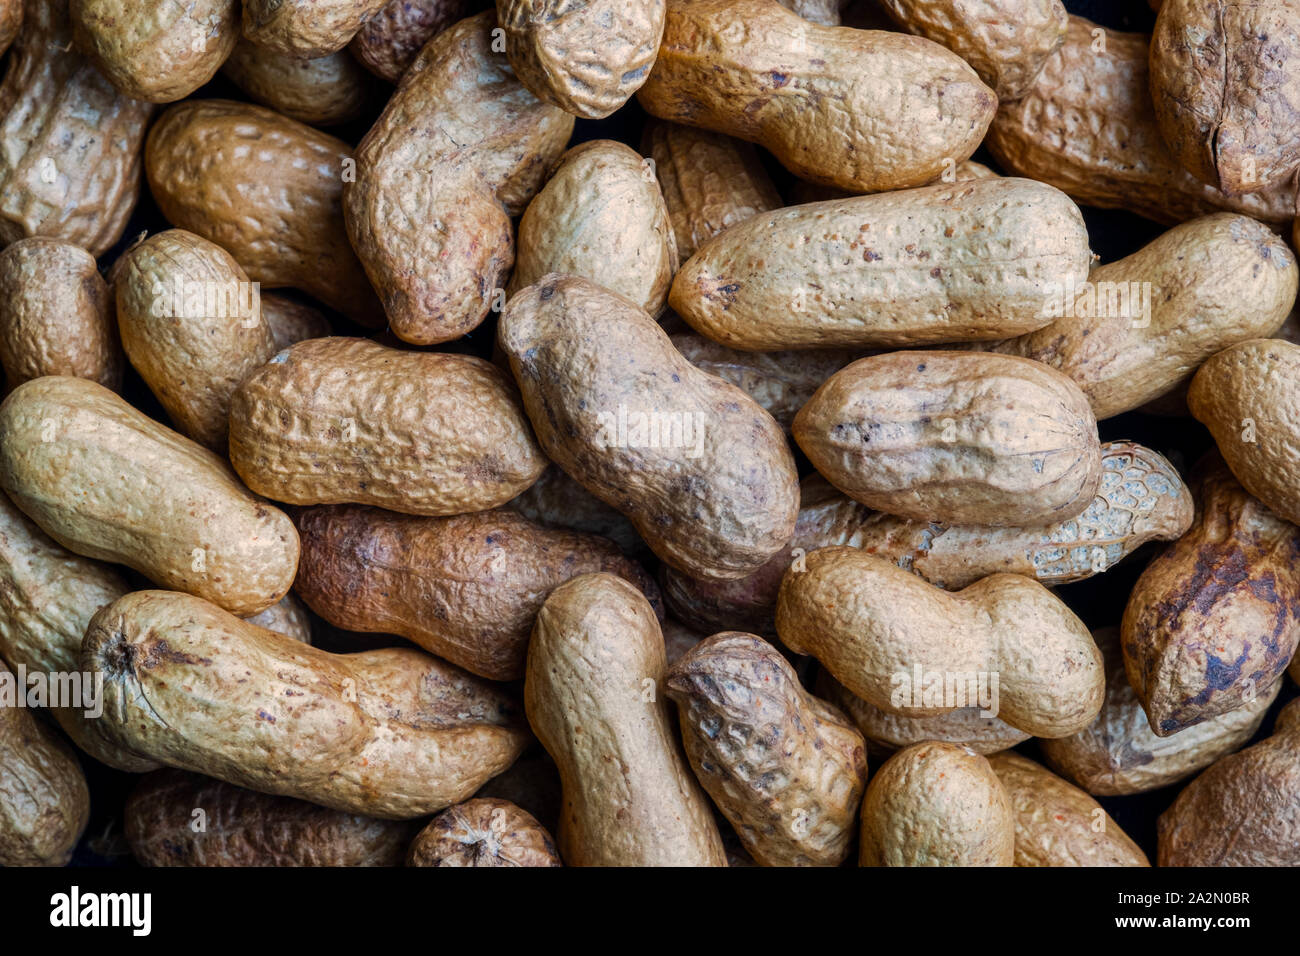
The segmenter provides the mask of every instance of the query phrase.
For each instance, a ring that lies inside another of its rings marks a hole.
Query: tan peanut
[[[359,63],[376,75],[392,84],[397,84],[415,57],[430,39],[471,14],[491,6],[494,0],[389,0],[380,10],[364,22],[347,49]]]
[[[263,318],[270,328],[277,352],[303,340],[330,336],[332,332],[329,321],[320,310],[283,295],[272,293],[261,293],[260,298]]]
[[[409,850],[407,865],[418,867],[558,867],[562,864],[549,833],[529,814],[507,801],[489,798],[477,798],[451,807],[441,813],[418,834]]]
[[[244,0],[242,7],[243,36],[255,43],[285,55],[304,59],[323,56],[345,47],[367,20],[383,8],[389,0]]]
[[[250,623],[262,628],[280,633],[304,644],[312,644],[312,625],[306,606],[293,592],[289,592],[278,602],[255,615],[244,618]]]
[[[560,468],[552,464],[547,467],[536,482],[506,505],[530,520],[546,527],[567,529],[601,536],[613,541],[628,555],[644,554],[647,550],[644,542],[629,520],[616,509],[597,498]]]
[[[362,117],[375,97],[377,85],[372,76],[344,50],[311,59],[295,58],[241,39],[223,65],[222,72],[253,100],[307,125],[330,126],[347,123]]]

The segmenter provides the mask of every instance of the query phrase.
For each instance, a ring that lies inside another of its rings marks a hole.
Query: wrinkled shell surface
[[[320,310],[282,295],[271,293],[261,293],[261,304],[263,317],[270,328],[277,352],[305,339],[319,338],[331,335],[331,327],[328,319]]]
[[[376,14],[387,4],[388,0],[243,0],[243,35],[253,42],[285,55],[301,58],[313,58],[323,56],[345,47],[368,19]]]
[[[358,62],[376,75],[392,84],[397,84],[419,52],[431,38],[472,13],[492,5],[492,0],[391,0],[364,23],[349,45],[349,51]]]
[[[645,554],[646,546],[634,527],[622,513],[594,496],[559,467],[552,464],[548,466],[537,481],[506,505],[532,521],[547,527],[568,529],[602,536],[615,542],[625,554]]]
[[[345,50],[312,59],[293,58],[242,39],[223,66],[221,71],[255,101],[300,122],[312,125],[330,126],[349,122],[362,116],[374,93],[375,81]]]
[[[551,836],[531,815],[505,800],[480,798],[447,808],[418,834],[409,851],[408,865],[420,867],[557,867],[562,865]]]

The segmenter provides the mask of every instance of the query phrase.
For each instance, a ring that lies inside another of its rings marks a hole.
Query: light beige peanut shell
[[[504,55],[493,50],[494,15],[486,13],[464,20],[430,40],[404,76],[401,85],[357,149],[356,179],[343,187],[349,238],[381,296],[393,332],[404,341],[422,345],[454,340],[479,325],[498,300],[515,257],[511,217],[523,212],[571,138],[574,117],[537,100],[514,76]]]
[[[497,20],[504,31],[507,56],[519,80],[541,100],[585,119],[603,119],[618,110],[644,83],[659,51],[668,0],[496,0]]]
[[[469,513],[503,504],[528,487],[545,467],[512,383],[496,366],[472,356],[390,349],[364,339],[333,337],[298,342],[253,373],[237,390],[231,403],[230,459],[249,489],[273,499],[296,505],[350,503],[374,505],[409,514],[446,515]]]
[[[999,177],[785,208],[751,217],[705,244],[676,274],[669,300],[671,307],[699,332],[733,348],[760,350],[801,348],[905,346],[1002,338],[1036,329],[1051,321],[1043,306],[1051,283],[1085,281],[1091,256],[1086,228],[1076,205],[1058,189],[1028,180]]]
[[[300,341],[330,336],[332,331],[329,321],[320,310],[283,295],[272,293],[262,293],[260,297],[263,317],[270,329],[278,352]]]
[[[1300,157],[1300,2],[1292,0],[1171,0],[1161,6],[1152,37],[1150,59],[1150,83],[1155,114],[1164,142],[1180,165],[1206,183],[1228,194],[1250,193],[1292,177]]]
[[[1180,781],[1247,743],[1254,735],[1284,682],[1280,679],[1244,706],[1162,738],[1152,731],[1139,697],[1128,681],[1117,628],[1111,627],[1093,633],[1104,658],[1106,669],[1106,698],[1095,722],[1072,736],[1039,742],[1045,760],[1052,769],[1094,795],[1113,796],[1147,792]]]
[[[87,783],[72,748],[51,728],[26,709],[14,705],[15,675],[0,660],[0,691],[10,698],[0,705],[0,866],[66,866],[89,820],[90,800]]]
[[[363,24],[385,6],[388,0],[243,0],[242,34],[251,41],[282,54],[305,59],[323,56],[347,46]]]
[[[651,317],[626,299],[580,277],[551,275],[513,297],[499,323],[499,340],[523,393],[524,405],[547,455],[593,494],[626,514],[648,545],[665,562],[697,577],[738,578],[757,569],[790,540],[799,506],[794,460],[779,425],[743,391],[689,364]]]
[[[304,644],[312,644],[312,625],[306,606],[293,592],[289,592],[280,601],[255,615],[245,618],[249,622],[262,628],[280,633]]]
[[[1219,213],[1178,225],[1126,258],[1094,269],[1086,283],[1057,285],[1051,292],[1056,318],[1039,330],[986,348],[1037,360],[1063,372],[1083,389],[1099,421],[1133,409],[1185,385],[1203,362],[1219,351],[1243,340],[1273,335],[1285,321],[1295,302],[1298,272],[1295,258],[1281,238],[1263,225],[1242,215]]]
[[[839,26],[841,22],[840,17],[840,9],[842,5],[838,0],[779,0],[780,4],[806,20],[826,26]]]
[[[22,25],[23,6],[24,0],[0,0],[0,56],[4,53],[18,34]]]
[[[79,246],[98,257],[118,242],[136,203],[140,186],[141,148],[153,107],[119,93],[87,59],[74,49],[66,0],[25,0],[22,28],[12,48],[0,93],[0,247],[33,235],[50,236]]]
[[[1300,529],[1281,519],[1243,488],[1216,454],[1199,464],[1192,486],[1198,515],[1189,531],[1154,558],[1133,587],[1122,620],[1122,641],[1128,679],[1141,700],[1154,733],[1163,738],[1251,704],[1283,674],[1300,643]]]
[[[557,840],[562,859],[569,866],[726,866],[726,857],[705,796],[680,751],[664,689],[665,655],[663,638],[651,607],[632,585],[610,574],[585,574],[554,589],[538,614],[529,648],[524,702],[531,727],[559,767],[563,797]]]
[[[389,0],[380,10],[364,22],[347,49],[359,63],[376,75],[392,84],[397,84],[419,52],[432,37],[472,14],[491,7],[494,0]]]
[[[558,867],[562,865],[550,834],[527,812],[504,800],[489,798],[477,798],[451,807],[443,811],[417,835],[409,850],[407,865],[418,867]]]
[[[9,388],[44,375],[65,375],[90,379],[114,391],[121,387],[124,362],[112,313],[110,290],[99,274],[94,257],[81,248],[58,239],[35,237],[11,243],[0,254],[0,360]]]
[[[1158,821],[1159,867],[1201,866],[1206,867],[1292,867],[1300,865],[1300,704],[1293,701],[1280,712],[1272,736],[1240,752],[1223,757],[1191,782]]]
[[[233,49],[240,33],[238,0],[190,0],[184,3],[138,2],[134,0],[68,0],[76,44],[119,91],[133,99],[163,104],[184,98],[212,79]]]
[[[372,101],[376,99],[376,84],[372,76],[345,50],[310,59],[294,58],[241,39],[223,65],[222,72],[254,101],[307,125],[330,126],[346,123],[361,118]]]
[[[232,394],[242,381],[276,354],[276,345],[268,323],[262,317],[258,290],[228,251],[194,234],[176,228],[152,236],[127,251],[115,272],[116,317],[125,354],[182,433],[219,453],[225,452]]]
[[[939,43],[961,56],[997,94],[1001,102],[1015,100],[1027,92],[1048,57],[1064,43],[1068,23],[1067,12],[1060,0],[914,0],[882,0],[881,7],[907,31]]]
[[[654,162],[654,168],[673,228],[680,262],[685,262],[707,241],[720,232],[758,213],[777,209],[783,205],[753,146],[746,142],[709,131],[673,123],[652,120],[646,125],[641,151]]]
[[[1017,754],[1008,752],[990,756],[989,762],[1010,798],[1015,818],[1015,865],[1019,867],[1150,867],[1147,857],[1092,797],[1040,765]]]
[[[631,555],[646,553],[645,543],[627,518],[617,510],[594,496],[559,467],[549,464],[536,482],[506,505],[537,524],[598,535],[614,541],[624,553]]]
[[[803,689],[793,668],[772,645],[751,634],[723,631],[693,648],[666,673],[666,693],[677,705],[685,750],[695,774],[725,817],[732,823],[744,846],[756,861],[765,866],[839,866],[849,855],[867,774],[863,737],[841,712]]]
[[[792,435],[819,473],[850,497],[877,510],[907,518],[948,523],[1024,527],[1073,518],[1085,511],[1100,486],[1102,466],[1095,419],[1081,390],[1063,374],[1028,359],[949,351],[880,354],[856,361],[827,380],[794,419]]]
[[[899,34],[826,27],[805,21],[773,0],[675,0],[669,6],[662,46],[650,76],[637,95],[642,108],[660,118],[716,131],[763,145],[792,173],[807,180],[864,192],[918,186],[940,175],[946,165],[968,159],[982,139],[998,103],[995,95],[959,57],[931,41]]]
[[[410,819],[434,812],[465,799],[519,756],[529,738],[510,699],[494,686],[414,649],[396,648],[334,655],[243,621],[198,598],[177,592],[139,591],[119,599],[93,617],[82,646],[82,667],[104,674],[105,712],[99,727],[108,738],[166,764],[266,793],[294,797],[337,810],[388,819]]]
[[[223,459],[135,410],[114,393],[86,379],[47,376],[21,385],[0,406],[0,486],[43,531],[64,547],[80,555],[127,565],[160,585],[195,594],[239,614],[255,614],[280,600],[290,587],[298,565],[298,534],[287,516],[246,489]]]
[[[4,495],[0,493],[0,658],[14,668],[24,668],[27,674],[72,675],[78,673],[81,642],[92,614],[129,591],[125,579],[111,566],[70,553],[51,540]],[[156,768],[156,763],[127,752],[105,741],[94,726],[92,701],[82,698],[86,706],[50,706],[50,714],[79,748],[101,762],[125,772],[141,772]]]
[[[871,779],[862,805],[860,866],[904,866],[977,867],[1013,865],[1015,853],[1015,814],[1009,797],[985,757],[958,745],[929,741],[906,748],[887,761]]]
[[[1000,167],[1009,174],[1042,180],[1061,189],[1082,205],[1124,209],[1165,224],[1173,224],[1220,210],[1239,212],[1272,225],[1289,224],[1295,217],[1295,185],[1287,183],[1242,196],[1229,196],[1195,178],[1173,159],[1160,134],[1150,96],[1148,66],[1151,36],[1110,30],[1072,14],[1065,44],[1048,59],[1033,86],[1023,98],[1000,106],[985,143]]]
[[[124,827],[134,860],[146,867],[394,867],[402,864],[414,826],[409,822],[378,819],[317,806],[302,800],[256,792],[193,773],[168,768],[142,777],[126,801]]]
[[[835,187],[812,183],[795,179],[787,189],[788,205],[794,205],[848,198],[861,193],[849,191]],[[969,159],[951,166],[933,180],[923,185],[953,184],[984,179],[999,178],[1000,174],[980,163]],[[877,0],[870,0],[873,4]]]
[[[1247,490],[1282,519],[1300,524],[1300,382],[1300,346],[1275,339],[1256,339],[1235,344],[1208,359],[1194,377],[1188,395],[1188,405],[1194,417],[1207,426],[1233,474]]]
[[[353,156],[350,147],[340,140],[260,106],[226,100],[192,100],[169,107],[152,129],[144,151],[149,187],[164,216],[175,226],[198,234],[228,251],[253,280],[268,288],[295,286],[365,327],[382,327],[382,309],[347,238],[340,198]]]
[[[592,140],[568,151],[546,185],[530,203],[519,224],[515,268],[507,290],[512,294],[552,272],[583,276],[625,297],[656,318],[664,309],[678,259],[674,233],[653,167],[627,145],[609,140]]]
[[[1042,738],[1068,736],[1088,725],[1098,713],[1105,691],[1102,658],[1083,623],[1046,588],[1020,575],[994,574],[957,593],[945,592],[886,561],[849,547],[828,547],[809,553],[800,567],[792,567],[782,581],[775,624],[781,641],[794,652],[812,654],[850,691],[882,709],[910,716],[934,715],[977,704],[1016,728]]]
[[[314,610],[332,624],[352,631],[392,633],[408,638],[426,650],[476,674],[499,681],[523,677],[529,636],[538,610],[553,587],[579,574],[606,571],[630,581],[650,599],[659,618],[664,614],[655,580],[609,541],[593,535],[543,528],[508,508],[446,518],[418,517],[357,506],[305,508],[297,518],[304,549],[294,589]]]

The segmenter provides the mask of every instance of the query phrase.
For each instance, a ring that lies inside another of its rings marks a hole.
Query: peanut
[[[422,867],[557,867],[562,865],[550,835],[530,814],[503,799],[479,798],[447,808],[418,834],[409,851],[408,865]]]
[[[549,465],[535,483],[506,505],[537,524],[552,528],[567,529],[601,536],[615,542],[624,553],[634,555],[646,552],[645,544],[631,523],[617,510],[594,496],[556,465]]]
[[[290,298],[273,293],[261,293],[260,298],[263,318],[270,328],[277,353],[300,341],[330,336],[332,332],[329,320],[319,310]]]
[[[298,59],[241,39],[225,62],[221,71],[253,100],[297,121],[310,125],[329,126],[347,123],[362,117],[375,96],[376,81],[344,50],[311,59]]]
[[[397,84],[413,60],[430,39],[471,14],[491,6],[493,0],[390,0],[380,10],[363,23],[349,45],[349,51],[358,62],[376,75],[392,84]]]
[[[320,57],[345,47],[368,19],[377,14],[389,0],[243,0],[243,35],[251,41],[281,54],[303,59]]]

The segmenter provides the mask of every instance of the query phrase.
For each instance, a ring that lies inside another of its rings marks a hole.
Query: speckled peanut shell
[[[510,699],[494,686],[412,648],[390,648],[351,654],[331,654],[240,620],[201,599],[176,592],[139,591],[119,599],[93,617],[82,646],[82,668],[103,673],[105,710],[100,729],[110,739],[161,762],[266,793],[299,798],[329,808],[388,819],[418,818],[465,799],[519,756],[529,738]]]
[[[997,717],[981,717],[979,707],[963,707],[940,715],[916,717],[890,713],[871,704],[847,690],[824,668],[819,668],[815,689],[820,696],[843,711],[853,722],[863,736],[868,754],[877,757],[888,757],[899,750],[928,740],[959,745],[980,754],[987,755],[1007,750],[1029,739],[1031,735],[1012,727]]]
[[[1038,329],[1051,320],[1043,308],[1050,284],[1085,281],[1091,256],[1086,228],[1077,206],[1058,189],[1028,180],[1000,177],[785,208],[752,217],[706,243],[679,271],[672,285],[669,305],[699,332],[733,348],[756,350],[800,348],[904,346],[1001,338]]]
[[[262,628],[280,633],[302,643],[312,644],[312,630],[311,621],[305,604],[290,591],[280,601],[255,615],[245,618],[245,620]]]
[[[507,56],[520,81],[540,99],[580,118],[601,119],[617,111],[645,82],[659,50],[664,28],[667,0],[496,0],[497,20],[504,31]]]
[[[493,51],[494,15],[486,13],[464,20],[433,38],[416,58],[386,108],[358,147],[356,180],[343,188],[350,239],[382,299],[393,333],[406,342],[422,345],[454,340],[479,325],[498,300],[515,257],[511,217],[523,211],[566,146],[573,129],[573,116],[537,100],[514,76],[503,53]]]
[[[1249,193],[1291,177],[1300,159],[1300,4],[1292,0],[1171,0],[1161,6],[1152,37],[1150,60],[1150,85],[1156,120],[1169,151],[1184,168],[1210,185],[1229,194]]]
[[[274,500],[297,505],[351,503],[374,505],[409,514],[455,515],[502,505],[529,486],[545,467],[511,381],[494,365],[472,356],[391,349],[364,339],[334,337],[298,342],[253,373],[235,392],[230,413],[230,459],[248,487]]]
[[[652,120],[646,125],[641,151],[655,163],[654,168],[673,228],[680,262],[685,262],[702,245],[720,232],[756,214],[779,208],[783,203],[752,145],[718,133],[673,123]]]
[[[1165,737],[1154,735],[1138,695],[1129,683],[1120,646],[1119,629],[1112,626],[1093,633],[1104,658],[1106,669],[1106,698],[1095,722],[1072,736],[1039,742],[1043,756],[1052,769],[1094,795],[1115,796],[1146,792],[1178,782],[1246,744],[1254,735],[1284,682],[1280,679],[1243,706]]]
[[[300,543],[290,518],[246,489],[223,459],[135,410],[114,393],[85,379],[49,376],[21,385],[0,406],[0,485],[29,517],[62,546],[80,555],[130,566],[161,586],[196,594],[239,614],[254,614],[279,601],[293,583]]]
[[[881,7],[907,31],[939,43],[961,56],[997,94],[1003,102],[1017,99],[1026,93],[1041,70],[1045,60],[1064,43],[1068,23],[1066,10],[1060,0],[975,0],[882,0]]]
[[[787,187],[786,196],[788,205],[794,205],[848,198],[860,194],[835,187],[816,184],[796,179]],[[951,184],[986,179],[999,178],[1000,174],[980,163],[970,160],[966,160],[953,166],[925,185]],[[869,0],[872,4],[878,0]]]
[[[44,375],[65,375],[90,379],[115,391],[121,386],[124,363],[111,308],[111,296],[91,254],[63,240],[35,237],[17,241],[0,252],[0,359],[9,388]]]
[[[242,381],[276,354],[276,345],[269,326],[262,317],[257,291],[233,257],[221,247],[185,230],[174,229],[153,235],[126,252],[115,270],[116,317],[126,356],[183,434],[221,454],[225,451],[232,394]]]
[[[666,120],[709,129],[763,145],[795,175],[808,180],[862,192],[922,185],[942,173],[946,164],[968,159],[982,139],[997,107],[997,97],[964,61],[935,42],[899,34],[823,27],[802,19],[773,0],[675,0],[670,4],[659,59],[637,98],[647,112]]]
[[[958,745],[929,741],[909,747],[888,760],[871,779],[862,807],[860,866],[957,867],[1013,866],[1015,853],[1015,814],[1009,797],[985,757]]]
[[[797,472],[780,426],[741,390],[689,364],[654,320],[626,299],[579,277],[551,275],[512,298],[499,324],[499,340],[523,392],[524,404],[546,454],[593,494],[626,514],[655,554],[669,564],[697,577],[738,578],[757,569],[790,540],[798,509]],[[648,422],[651,414],[677,416],[682,426],[652,447],[651,437],[617,427],[619,420]]]
[[[1272,335],[1284,322],[1295,301],[1298,275],[1295,258],[1283,240],[1262,224],[1239,214],[1218,213],[1176,226],[1130,256],[1093,270],[1086,285],[1078,285],[1073,312],[1032,333],[987,347],[991,350],[1030,358],[1058,369],[1083,388],[1098,420],[1129,411],[1185,385],[1204,360],[1238,341]],[[1150,315],[1140,314],[1132,301],[1134,284],[1149,284],[1149,292],[1138,293],[1150,306]],[[1128,291],[1131,304],[1125,309],[1119,291]],[[1057,286],[1058,298],[1066,287]],[[1057,314],[1065,307],[1058,301]]]
[[[1067,376],[1027,359],[962,352],[909,352],[877,355],[857,361],[829,378],[793,420],[793,436],[819,473],[850,497],[879,511],[920,520],[990,526],[1029,526],[1078,517],[1093,499],[1101,482],[1101,454],[1095,419],[1082,392]]]
[[[491,7],[493,0],[391,0],[364,23],[349,45],[349,51],[358,62],[376,75],[392,84],[397,84],[418,53],[431,38],[469,15]]]
[[[1128,678],[1141,700],[1155,735],[1164,737],[1245,706],[1267,690],[1286,669],[1300,641],[1300,529],[1281,519],[1245,490],[1216,455],[1201,463],[1193,488],[1198,513],[1190,531],[1152,560],[1132,589],[1122,621],[1122,643]]]
[[[0,705],[0,867],[66,866],[88,822],[90,798],[87,783],[72,748],[53,730],[24,708]],[[0,671],[7,683],[17,680],[1,660]]]
[[[282,54],[305,59],[323,56],[346,47],[366,21],[386,5],[389,0],[243,0],[242,34],[251,41]]]
[[[23,0],[0,0],[0,56],[4,53],[19,33],[23,17]]]
[[[655,317],[662,314],[678,259],[673,229],[652,167],[628,146],[609,140],[593,140],[569,150],[547,184],[530,203],[519,224],[516,263],[508,289],[511,294],[554,272],[583,276],[627,298]]]
[[[376,84],[372,76],[344,50],[311,59],[294,58],[241,39],[223,65],[221,72],[255,101],[307,125],[332,126],[360,119],[376,96]]]
[[[1163,867],[1292,867],[1300,865],[1300,704],[1292,700],[1280,713],[1272,736],[1240,752],[1222,758],[1190,783],[1158,821],[1158,866]]]
[[[563,797],[557,840],[562,859],[568,866],[726,866],[726,857],[707,799],[682,756],[671,717],[671,703],[664,694],[665,650],[655,613],[638,590],[621,578],[602,573],[577,576],[553,590],[537,616],[529,648],[525,686],[525,706],[532,729],[559,767]]]
[[[544,528],[507,509],[443,518],[417,517],[357,506],[308,508],[297,517],[304,549],[294,589],[316,612],[332,624],[352,631],[390,633],[406,637],[436,655],[481,676],[496,680],[513,680],[523,676],[529,635],[537,612],[553,587],[579,574],[606,571],[630,581],[647,596],[660,618],[664,612],[655,581],[611,542],[592,535]]]
[[[1156,452],[1128,441],[1102,444],[1102,479],[1096,496],[1080,516],[1030,528],[990,528],[907,519],[872,511],[843,495],[818,476],[810,476],[801,483],[801,508],[791,544],[750,577],[726,582],[699,581],[668,568],[663,574],[665,596],[675,613],[705,629],[718,629],[743,623],[760,633],[771,633],[780,580],[791,563],[794,547],[807,551],[832,545],[848,545],[887,559],[937,585],[951,590],[963,588],[992,573],[1021,573],[1049,586],[1082,580],[1107,570],[1148,541],[1176,539],[1190,527],[1194,508],[1191,495],[1172,465]]]
[[[1000,753],[989,758],[989,762],[1010,798],[1015,818],[1015,866],[1020,867],[1150,867],[1147,857],[1092,797],[1038,764],[1015,753]]]
[[[7,71],[0,87],[0,247],[30,235],[52,236],[82,247],[97,257],[118,242],[136,203],[140,186],[141,148],[153,107],[120,94],[87,59],[74,50],[66,0],[25,0],[22,28],[10,52]]]
[[[1044,587],[1020,575],[994,574],[957,593],[944,592],[888,562],[853,548],[836,546],[813,551],[782,579],[775,624],[781,641],[794,652],[812,654],[850,691],[882,709],[912,716],[932,715],[956,709],[952,706],[916,705],[895,678],[915,673],[950,675],[985,674],[998,676],[997,715],[1009,725],[1039,737],[1065,737],[1087,726],[1099,711],[1105,691],[1102,658],[1086,628],[1063,603]]]
[[[746,850],[764,866],[839,866],[849,855],[867,774],[863,737],[838,710],[804,690],[789,662],[771,645],[750,633],[726,632],[712,636],[691,650],[667,672],[665,693],[676,702],[686,754],[698,779],[737,832]]]
[[[69,0],[69,10],[76,44],[119,91],[133,99],[165,104],[188,96],[211,79],[230,54],[240,34],[238,0],[190,0],[184,3],[142,2],[135,0]]]
[[[381,307],[352,248],[345,229],[340,198],[353,153],[346,143],[260,106],[224,100],[192,100],[169,107],[151,130],[145,152],[146,170],[151,191],[165,217],[177,227],[193,232],[225,248],[253,280],[269,288],[294,285],[364,326],[381,327],[383,322]]]
[[[1065,44],[1046,63],[1030,91],[1020,100],[1000,106],[985,144],[1006,173],[1047,181],[1085,205],[1128,210],[1159,222],[1173,224],[1224,209],[1239,212],[1271,224],[1290,223],[1295,216],[1295,186],[1287,183],[1251,194],[1231,198],[1188,173],[1172,158],[1159,132],[1149,90],[1148,63],[1151,37],[1146,34],[1111,31],[1072,14]]]
[[[1226,462],[1243,487],[1281,518],[1300,525],[1300,388],[1300,345],[1272,339],[1257,339],[1236,344],[1209,358],[1195,375],[1187,398],[1192,415],[1209,429]]]
[[[506,505],[537,524],[553,528],[562,528],[602,536],[615,542],[624,553],[631,555],[643,554],[647,550],[644,542],[631,523],[622,513],[594,496],[558,466],[548,465],[536,482]]]
[[[80,646],[88,623],[93,614],[129,591],[126,580],[111,566],[70,553],[51,540],[4,495],[0,493],[0,659],[15,667],[23,666],[30,673],[75,673],[79,667]],[[50,707],[51,715],[79,748],[110,767],[129,772],[144,772],[158,765],[106,742],[98,732],[95,719],[85,717],[86,707]]]
[[[260,297],[263,318],[270,328],[277,352],[303,340],[330,336],[332,332],[329,321],[320,310],[285,296],[273,293],[262,293]]]
[[[417,835],[409,850],[407,865],[415,867],[558,867],[563,865],[549,833],[528,813],[504,800],[482,798],[467,801],[444,810]]]
[[[167,768],[143,777],[126,800],[123,825],[135,861],[146,867],[388,867],[401,866],[414,827],[410,822],[385,820],[324,808],[301,800],[255,792],[194,773]]]

